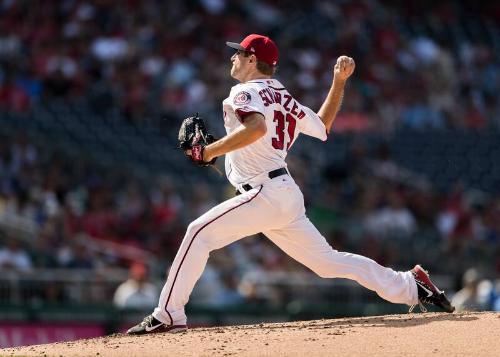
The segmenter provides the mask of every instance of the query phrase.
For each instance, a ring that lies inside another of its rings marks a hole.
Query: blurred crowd
[[[0,2],[0,109],[26,113],[39,101],[82,99],[100,114],[117,107],[124,118],[138,124],[167,115],[178,117],[196,111],[220,117],[220,104],[233,83],[228,76],[231,52],[223,45],[226,40],[238,41],[250,32],[266,33],[275,39],[282,52],[277,76],[295,96],[312,108],[319,108],[332,78],[332,65],[339,54],[354,56],[358,67],[333,130],[339,132],[374,132],[388,135],[401,125],[417,129],[464,128],[476,130],[498,128],[500,123],[499,7],[496,3],[443,1],[436,4],[424,1],[389,2],[363,1],[257,1],[201,0],[197,1],[109,0],[24,1],[6,0]],[[144,286],[148,262],[133,262],[119,255],[91,250],[80,236],[151,251],[159,264],[149,267],[150,278],[163,280],[189,222],[235,192],[226,185],[217,190],[202,181],[186,190],[173,174],[141,180],[128,171],[104,170],[83,159],[76,162],[21,135],[0,137],[0,219],[35,233],[23,245],[6,230],[0,238],[0,268],[27,271],[36,267],[96,270],[111,267],[131,268],[131,278],[115,296],[116,305],[124,304],[137,286]],[[362,254],[394,268],[407,269],[420,262],[433,272],[458,277],[471,266],[480,267],[488,279],[500,276],[500,197],[473,190],[458,183],[446,192],[436,190],[426,177],[397,165],[388,147],[381,144],[374,150],[366,150],[355,140],[342,164],[319,163],[313,166],[301,155],[289,157],[290,171],[304,190],[309,215],[334,248]],[[255,281],[270,271],[306,271],[261,236],[254,236],[214,253],[198,286],[198,301],[221,304],[272,298],[274,292],[256,287]],[[457,280],[456,291],[472,279]],[[157,290],[147,284],[147,300]]]
[[[98,168],[83,160],[77,163],[60,153],[48,151],[31,143],[23,134],[14,139],[2,136],[0,143],[0,222],[33,232],[23,244],[6,230],[0,238],[0,268],[28,271],[34,268],[64,268],[100,271],[110,268],[127,268],[139,263],[116,252],[91,248],[88,241],[113,242],[118,248],[133,247],[150,252],[155,259],[139,262],[149,268],[150,278],[163,280],[181,241],[188,223],[224,199],[235,193],[228,184],[215,189],[202,181],[188,189],[171,177],[155,177],[145,183],[127,172]],[[435,273],[457,277],[470,266],[478,266],[486,272],[486,276],[494,278],[500,276],[500,196],[488,195],[458,185],[448,192],[437,191],[423,176],[409,171],[392,160],[388,148],[382,145],[374,152],[359,152],[360,144],[355,144],[345,165],[323,166],[319,193],[314,171],[308,169],[307,160],[292,156],[288,165],[296,180],[304,189],[309,216],[335,249],[355,252],[372,258],[382,264],[401,269],[409,269],[418,261]],[[248,300],[272,300],[273,292],[256,288],[260,278],[271,272],[307,272],[306,268],[295,262],[262,236],[253,236],[212,254],[206,271],[198,285],[196,300],[214,303]],[[144,275],[143,267],[135,270]]]
[[[0,107],[26,112],[34,102],[54,98],[86,98],[96,110],[102,113],[111,108],[119,108],[129,120],[141,122],[174,113],[200,112],[220,117],[220,103],[233,83],[228,76],[231,52],[224,44],[227,40],[238,41],[251,32],[266,33],[275,39],[281,51],[278,74],[293,95],[312,108],[319,108],[331,81],[333,64],[339,55],[348,54],[357,61],[357,69],[335,131],[390,131],[401,125],[419,128],[435,128],[454,127],[480,129],[500,125],[498,94],[500,90],[499,43],[499,5],[495,2],[455,1],[383,1],[370,0],[338,1],[315,0],[306,2],[265,0],[243,1],[217,0],[166,1],[152,0],[73,0],[36,2],[23,0],[5,0],[0,3]]]

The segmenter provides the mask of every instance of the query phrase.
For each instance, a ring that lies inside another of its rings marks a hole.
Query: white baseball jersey
[[[214,207],[190,224],[170,269],[167,280],[162,290],[158,306],[152,314],[156,319],[170,325],[186,325],[184,308],[195,285],[204,270],[210,252],[223,247],[247,236],[262,233],[290,256],[306,266],[321,277],[330,278],[338,277],[352,279],[375,292],[383,298],[394,303],[415,304],[418,300],[417,287],[411,271],[400,272],[381,266],[371,259],[358,255],[334,250],[306,216],[303,195],[293,179],[288,173],[271,178],[268,172],[286,167],[285,159],[288,151],[301,132],[326,141],[327,133],[323,123],[316,113],[301,104],[290,95],[280,82],[274,79],[250,81],[233,87],[229,96],[223,103],[224,124],[228,134],[238,130],[249,113],[256,112],[264,115],[267,128],[266,135],[245,147],[226,154],[226,173],[229,181],[243,193],[227,200]],[[247,183],[252,189],[243,188]]]
[[[295,141],[300,133],[306,134],[323,140],[327,140],[327,132],[324,124],[317,114],[294,99],[279,81],[275,79],[261,79],[239,84],[231,88],[230,96],[223,101],[224,124],[227,134],[239,129],[247,114],[254,113],[259,113],[264,116],[267,128],[267,133],[255,142],[245,147],[226,154],[225,162],[227,178],[234,187],[247,183],[260,174],[287,166],[285,160],[288,151]]]

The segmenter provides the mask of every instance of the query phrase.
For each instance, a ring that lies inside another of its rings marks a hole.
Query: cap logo
[[[233,101],[235,105],[244,105],[250,103],[251,99],[251,95],[247,92],[245,91],[241,91],[234,97],[234,101]]]
[[[251,52],[255,52],[255,51],[254,47],[251,47],[250,50]]]

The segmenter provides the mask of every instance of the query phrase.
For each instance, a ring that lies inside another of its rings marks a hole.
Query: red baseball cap
[[[251,34],[241,41],[241,43],[231,42],[226,42],[226,45],[230,47],[235,49],[249,52],[255,55],[259,61],[262,61],[272,66],[276,66],[278,61],[278,49],[276,45],[269,37],[261,35],[255,34]]]

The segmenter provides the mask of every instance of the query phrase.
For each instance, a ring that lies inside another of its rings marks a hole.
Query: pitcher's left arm
[[[214,158],[249,145],[259,139],[266,134],[267,130],[264,116],[260,113],[255,112],[247,115],[242,123],[241,127],[217,141],[205,147],[203,154],[204,161],[210,161]]]

